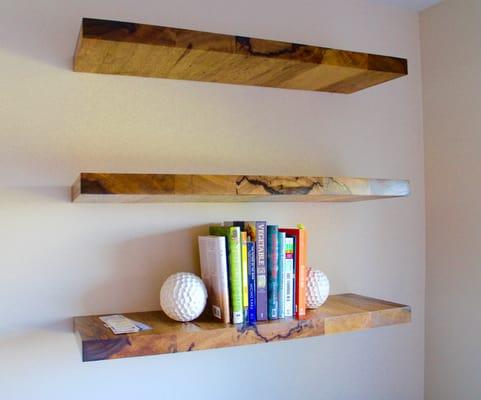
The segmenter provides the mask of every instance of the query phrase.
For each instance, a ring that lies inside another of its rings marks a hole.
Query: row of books
[[[298,319],[302,319],[306,312],[305,300],[306,270],[306,230],[301,226],[291,229],[280,228],[276,225],[267,225],[265,221],[233,221],[210,226],[208,236],[199,236],[199,248],[202,278],[207,287],[212,316],[225,322],[253,324],[258,321],[273,320],[294,316]]]

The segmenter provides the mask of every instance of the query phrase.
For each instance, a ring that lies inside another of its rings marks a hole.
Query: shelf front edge
[[[251,201],[312,202],[328,201],[333,202],[344,202],[408,196],[410,192],[409,180],[371,179],[365,178],[284,176],[224,175],[139,174],[109,173],[81,173],[71,190],[73,202],[110,203],[187,202],[238,202]]]
[[[124,335],[115,335],[105,328],[97,316],[74,317],[74,330],[81,343],[83,361],[91,361],[192,351],[265,343],[363,330],[379,327],[411,322],[411,310],[409,306],[354,294],[331,295],[320,309],[309,311],[304,321],[291,319],[262,322],[252,326],[223,324],[204,317],[190,323],[181,323],[170,320],[160,311],[123,314],[128,317],[152,326],[154,330]]]

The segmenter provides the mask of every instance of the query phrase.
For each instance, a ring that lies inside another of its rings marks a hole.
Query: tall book
[[[285,232],[278,232],[278,278],[279,276],[278,285],[278,301],[279,307],[278,315],[279,319],[285,318],[285,311],[286,289],[286,271],[285,267],[286,261],[286,249],[285,244],[286,240],[286,236]]]
[[[232,222],[225,222],[225,226],[238,226],[242,231],[246,231],[248,240],[249,240],[255,243],[256,255],[256,293],[257,321],[263,321],[268,319],[268,301],[267,278],[266,238],[266,232],[267,226],[265,221],[236,221]]]
[[[257,321],[256,294],[256,260],[255,243],[251,241],[247,241],[247,246],[248,273],[248,323],[253,324]]]
[[[278,313],[279,310],[278,305],[278,286],[279,280],[278,271],[279,267],[278,262],[278,255],[279,251],[278,246],[278,225],[267,225],[267,259],[268,281],[268,316],[269,320],[275,320],[279,318]]]
[[[226,246],[226,241],[224,237],[212,236],[201,236],[198,238],[201,272],[201,276],[203,281],[206,286],[208,293],[208,299],[212,315],[226,323],[230,322],[229,294],[228,283],[227,255]]]
[[[243,303],[244,321],[247,321],[248,315],[248,306],[249,302],[248,293],[248,253],[247,238],[247,234],[245,231],[241,231],[241,245],[242,279],[242,297]]]
[[[209,226],[209,234],[217,236],[222,236],[226,237],[229,284],[230,300],[232,319],[231,317],[233,323],[243,323],[243,317],[242,282],[241,240],[240,227],[213,226]]]
[[[295,278],[294,280],[295,264],[294,245],[295,239],[291,236],[286,236],[285,241],[285,256],[284,260],[285,286],[285,290],[284,288],[285,295],[284,314],[286,318],[294,315],[295,302],[294,301],[294,286]],[[284,233],[285,232],[280,232],[280,234]]]
[[[281,232],[285,232],[287,236],[292,236],[295,240],[295,251],[296,271],[295,280],[295,316],[297,319],[301,319],[305,318],[306,312],[306,276],[307,272],[306,259],[306,236],[307,238],[306,230],[300,226],[298,228],[290,229],[280,229]]]

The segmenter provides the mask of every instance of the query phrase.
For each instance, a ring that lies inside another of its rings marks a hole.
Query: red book
[[[295,317],[298,319],[304,319],[306,315],[306,290],[307,264],[306,260],[307,252],[306,253],[307,234],[305,228],[296,228],[290,229],[280,228],[278,232],[285,232],[287,236],[291,236],[295,238],[296,275],[295,280]]]

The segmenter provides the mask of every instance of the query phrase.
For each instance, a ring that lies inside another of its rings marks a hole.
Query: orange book
[[[300,224],[297,228],[289,229],[283,228],[279,229],[279,232],[285,232],[287,236],[294,237],[295,243],[295,317],[298,319],[304,319],[306,315],[306,289],[307,267],[307,250],[306,246],[307,242],[307,232]]]

